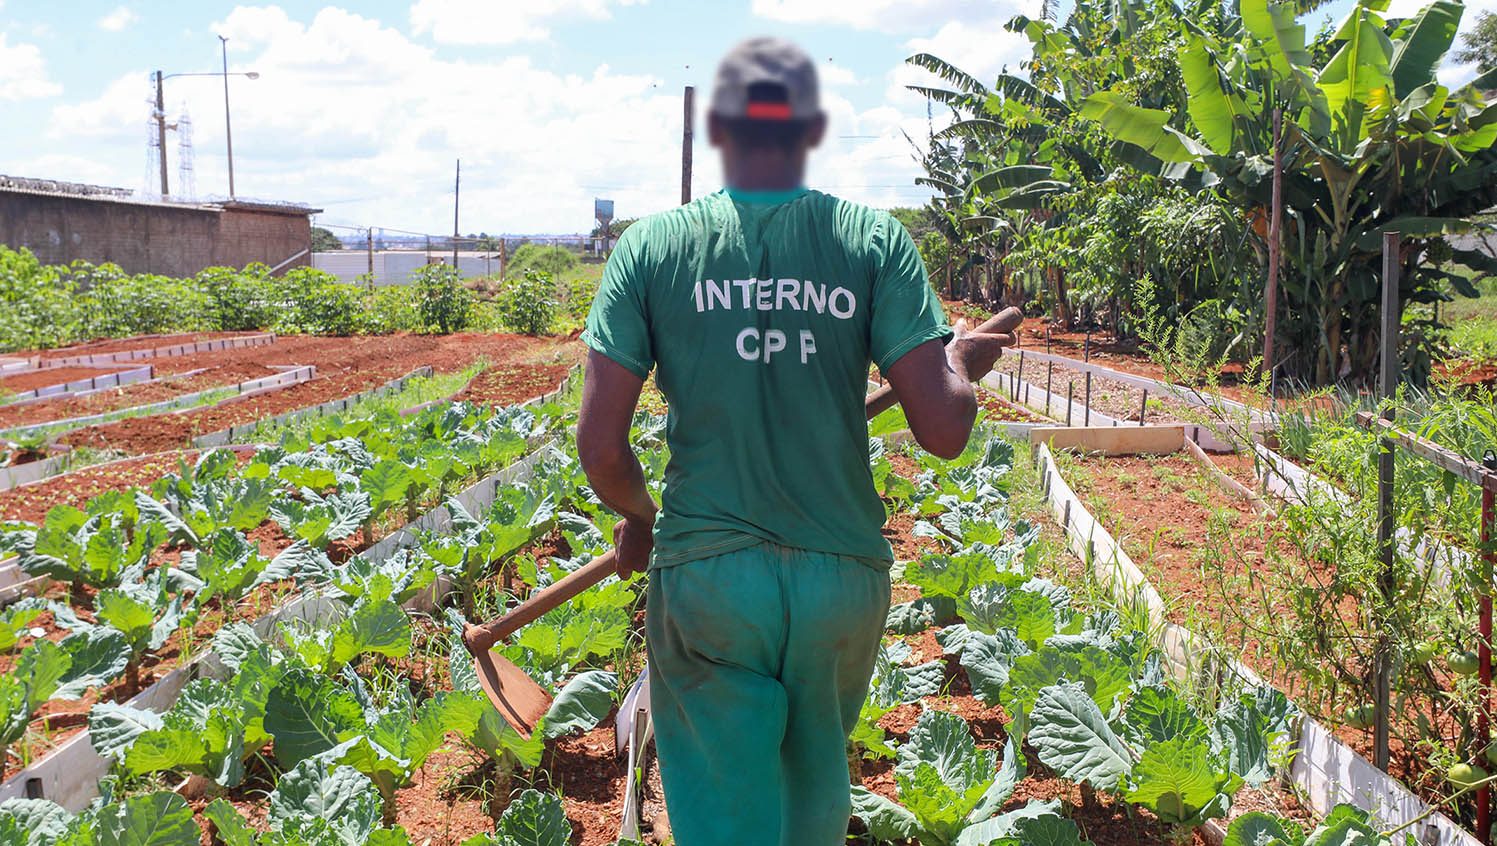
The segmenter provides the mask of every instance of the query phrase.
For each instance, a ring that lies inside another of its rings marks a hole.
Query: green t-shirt
[[[805,189],[773,195],[720,191],[673,210],[647,217],[625,230],[607,265],[582,338],[587,345],[644,379],[655,367],[657,383],[670,406],[666,437],[671,453],[655,536],[653,567],[668,566],[767,542],[889,563],[893,552],[880,532],[886,516],[871,476],[864,402],[870,360],[883,370],[920,343],[950,335],[940,302],[928,282],[922,259],[905,228],[887,213]]]

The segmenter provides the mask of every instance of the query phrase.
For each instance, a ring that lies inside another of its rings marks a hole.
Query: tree
[[[1497,68],[1497,15],[1489,11],[1482,11],[1471,31],[1462,36],[1463,48],[1455,54],[1456,60],[1463,63],[1474,63],[1483,72]]]
[[[1278,107],[1284,114],[1283,312],[1280,340],[1295,356],[1283,364],[1291,375],[1319,384],[1370,379],[1375,373],[1379,337],[1380,244],[1383,231],[1402,233],[1400,306],[1450,299],[1446,289],[1476,297],[1469,279],[1441,267],[1446,258],[1482,274],[1497,272],[1497,261],[1475,251],[1449,248],[1445,235],[1472,230],[1471,216],[1497,202],[1497,104],[1489,107],[1480,91],[1493,81],[1482,77],[1454,92],[1437,82],[1436,70],[1453,42],[1463,8],[1459,0],[1436,0],[1408,19],[1385,19],[1378,0],[1362,0],[1333,31],[1330,58],[1318,68],[1292,3],[1241,0],[1242,29],[1229,37],[1191,31],[1179,59],[1190,91],[1188,132],[1178,129],[1180,114],[1133,105],[1119,90],[1098,91],[1081,104],[1081,113],[1136,152],[1136,160],[1157,173],[1181,167],[1200,175],[1249,212],[1268,206],[1272,171],[1271,114]],[[1405,350],[1405,366],[1417,374],[1428,369],[1427,351]]]
[[[312,227],[311,234],[311,248],[313,252],[323,252],[334,251],[344,249],[341,241],[328,229],[321,227]]]

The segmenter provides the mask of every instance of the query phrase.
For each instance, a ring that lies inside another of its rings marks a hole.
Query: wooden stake
[[[1047,362],[1046,399],[1045,413],[1047,417],[1050,415],[1051,395],[1054,362]]]
[[[1148,395],[1148,390],[1144,389],[1140,405],[1139,426],[1144,426]]]
[[[1263,366],[1269,374],[1272,392],[1274,371],[1274,337],[1276,330],[1277,292],[1281,244],[1280,220],[1282,212],[1282,151],[1281,134],[1282,110],[1277,108],[1273,112],[1273,163],[1268,246],[1269,262],[1265,296],[1265,329]]]

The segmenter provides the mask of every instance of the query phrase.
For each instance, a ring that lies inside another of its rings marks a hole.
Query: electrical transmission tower
[[[191,120],[184,103],[175,125],[178,138],[178,175],[177,179],[179,195],[185,198],[196,197],[195,185],[194,160]]]

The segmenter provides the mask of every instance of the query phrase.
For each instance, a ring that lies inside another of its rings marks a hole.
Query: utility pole
[[[453,265],[455,269],[458,268],[459,260],[459,207],[460,185],[460,159],[457,159],[456,166],[454,196],[454,224],[453,247]]]
[[[229,75],[227,69],[226,37],[219,35],[221,43],[223,60],[223,77],[225,101],[225,115],[228,167],[228,176],[229,196],[231,200],[235,197],[232,143],[232,137],[229,102]]]
[[[1267,372],[1271,394],[1274,388],[1274,343],[1276,328],[1277,294],[1281,244],[1282,186],[1281,128],[1282,110],[1276,108],[1273,113],[1273,163],[1268,247],[1269,261],[1265,307],[1266,307],[1263,365]]]
[[[694,120],[694,86],[687,85],[684,92],[684,117],[683,128],[681,190],[681,204],[688,204],[691,200],[693,130]]]
[[[157,130],[161,194],[164,198],[169,195],[167,164],[166,135],[166,117],[164,109],[163,78],[163,72],[158,69],[155,73],[155,116],[157,124]]]

